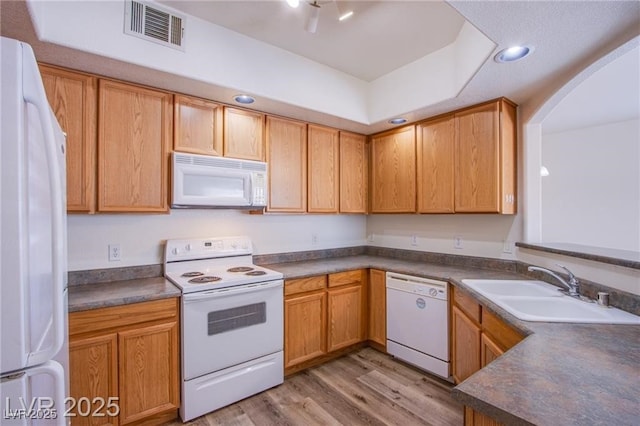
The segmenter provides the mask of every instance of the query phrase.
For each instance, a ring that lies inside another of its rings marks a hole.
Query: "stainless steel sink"
[[[525,321],[549,322],[592,323],[625,324],[640,324],[640,317],[616,308],[600,306],[594,303],[586,302],[560,293],[556,287],[542,281],[528,280],[478,280],[466,279],[462,282],[516,317]]]

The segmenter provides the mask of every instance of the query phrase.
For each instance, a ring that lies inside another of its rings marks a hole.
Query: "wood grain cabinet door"
[[[119,363],[119,380],[121,419],[121,424],[126,424],[167,411],[178,408],[180,404],[180,390],[179,377],[180,365],[178,357],[178,322],[173,321],[164,323],[136,328],[118,333]]]
[[[386,348],[386,275],[385,271],[371,269],[369,273],[369,283],[368,300],[369,310],[368,333],[368,339]]]
[[[44,65],[40,65],[40,71],[49,103],[62,129],[66,134],[67,212],[94,213],[96,208],[96,178],[97,110],[97,78],[87,75]]]
[[[171,144],[173,120],[172,101],[173,94],[108,80],[100,80],[99,85],[98,179],[98,210],[105,212],[168,212],[168,182],[169,148]]]
[[[480,351],[480,343],[481,329],[456,306],[452,306],[452,328],[453,338],[452,370],[454,379],[456,383],[460,383],[481,368]]]
[[[340,213],[367,213],[368,205],[368,146],[365,136],[346,132],[340,132]]]
[[[222,106],[211,101],[180,95],[175,95],[174,102],[174,150],[178,151],[204,155],[222,156],[223,152],[223,137]]]
[[[264,114],[252,111],[226,107],[224,109],[224,156],[234,158],[261,161],[265,160],[264,151],[264,122],[265,118]]]
[[[415,140],[415,125],[406,127],[372,137],[371,144],[371,213],[408,213],[416,211],[416,163]]]
[[[337,213],[339,208],[339,132],[335,129],[309,124],[308,130],[308,212],[323,213]]]
[[[284,305],[285,314],[284,319],[285,333],[285,368],[287,368],[322,355],[326,353],[326,310],[327,300],[326,291],[294,297],[286,297]]]
[[[328,338],[327,351],[332,351],[358,343],[363,340],[363,294],[362,285],[353,285],[328,290]]]
[[[268,116],[266,121],[267,137],[267,156],[269,184],[268,188],[269,198],[267,211],[274,212],[283,212],[302,213],[307,211],[307,123]]]
[[[115,403],[119,406],[118,395],[118,388],[117,333],[112,333],[99,336],[71,340],[69,344],[70,388],[70,395],[76,403],[75,407],[71,410],[73,425],[107,425],[118,426],[118,412],[112,407],[103,406],[101,410],[98,404],[85,404],[86,400],[93,401],[104,401],[108,403],[111,398],[116,398]],[[88,409],[90,413],[97,412],[97,416],[85,415]],[[107,410],[108,410],[117,416],[108,415]],[[83,402],[78,405],[82,397]],[[80,408],[82,415],[78,414]]]
[[[417,200],[419,213],[454,213],[454,174],[455,130],[453,114],[440,118],[417,124]]]
[[[516,105],[505,99],[500,99],[455,113],[456,137],[456,161],[455,208],[456,212],[478,212],[512,214],[516,213],[516,189],[517,185],[516,168]]]

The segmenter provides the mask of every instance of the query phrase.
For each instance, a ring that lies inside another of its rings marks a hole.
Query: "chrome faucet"
[[[553,271],[545,268],[534,266],[529,266],[527,271],[538,271],[546,273],[554,277],[562,284],[567,288],[568,294],[570,296],[576,297],[580,297],[579,290],[579,282],[573,273],[569,269],[562,265],[556,264],[558,266],[563,269],[567,272],[569,278],[568,282],[560,276]]]

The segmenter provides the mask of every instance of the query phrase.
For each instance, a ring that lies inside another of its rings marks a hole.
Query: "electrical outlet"
[[[311,241],[312,245],[317,245],[318,243],[318,235],[315,233],[314,232],[311,236]]]
[[[370,234],[368,237],[368,242],[374,242],[375,240],[375,234]]]
[[[121,251],[120,244],[109,244],[108,247],[108,260],[111,261],[120,261],[121,259]]]
[[[454,236],[454,248],[457,249],[463,249],[463,240],[461,236]]]
[[[418,238],[416,234],[412,234],[411,237],[411,245],[414,246],[418,246]]]
[[[514,253],[513,252],[513,244],[511,241],[505,240],[503,242],[503,253],[510,254]]]

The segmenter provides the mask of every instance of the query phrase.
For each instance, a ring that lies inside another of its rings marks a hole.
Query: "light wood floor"
[[[285,378],[284,384],[194,420],[187,424],[200,426],[217,425],[296,425],[402,425],[463,425],[463,407],[450,397],[451,384],[422,372],[370,348],[365,348],[351,354]],[[180,419],[166,425],[181,425]]]

